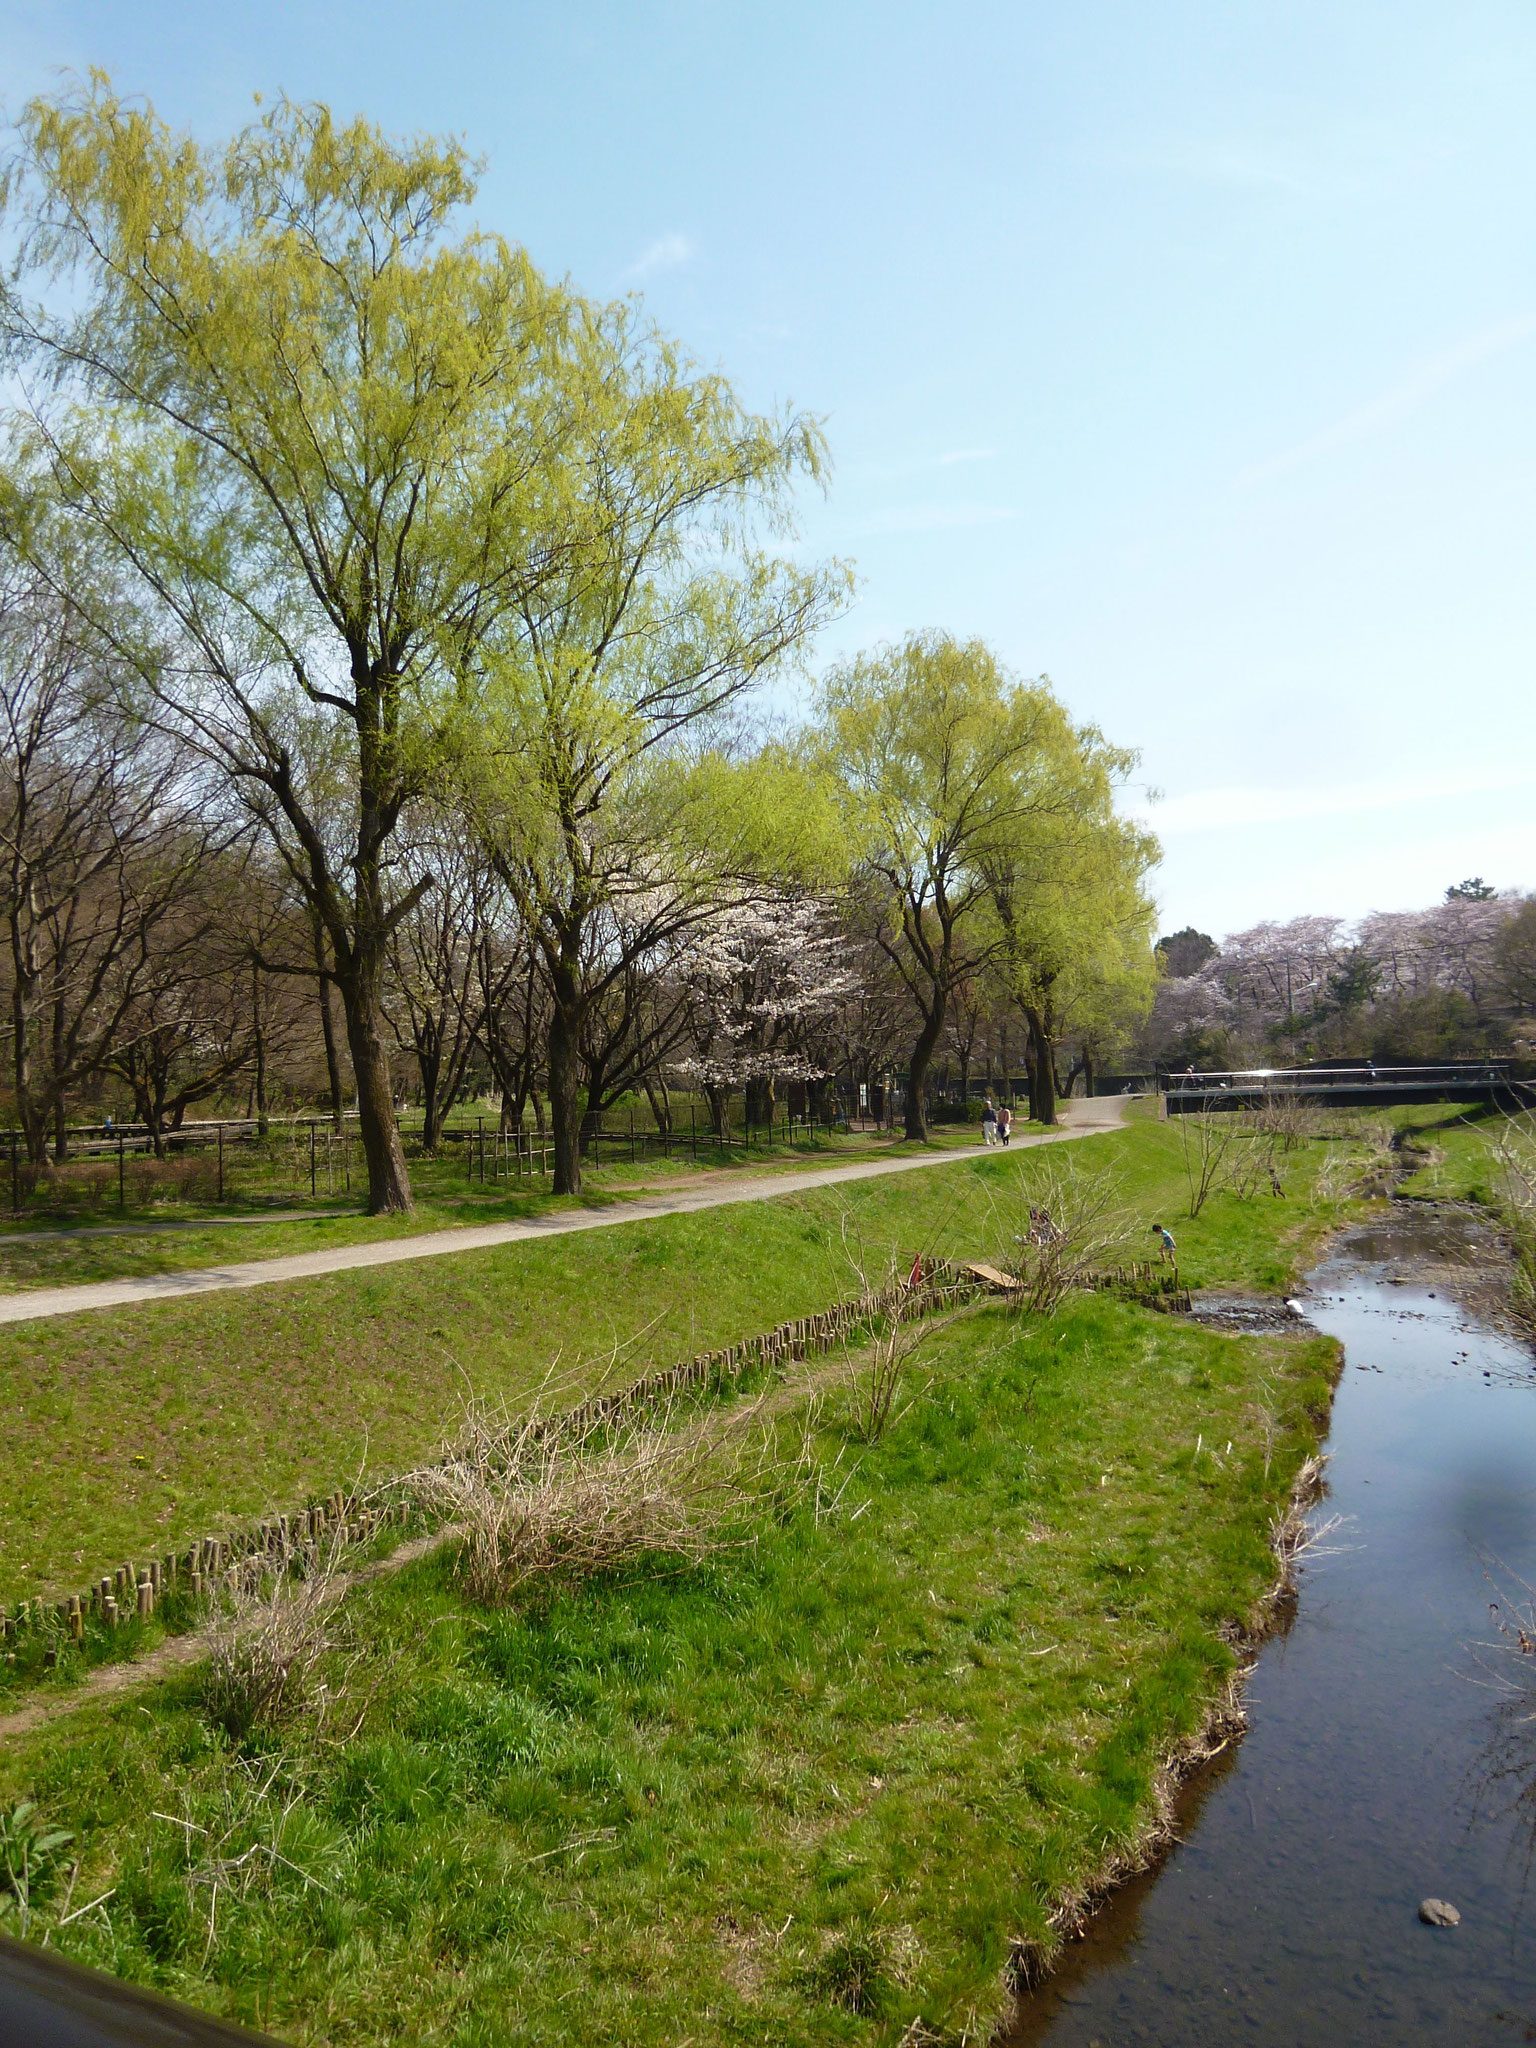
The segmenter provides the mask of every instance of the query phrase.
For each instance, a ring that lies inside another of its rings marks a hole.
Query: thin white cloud
[[[1303,788],[1228,788],[1189,792],[1154,806],[1136,806],[1135,814],[1162,836],[1351,815],[1394,808],[1402,804],[1435,802],[1536,786],[1536,772],[1525,768],[1499,772],[1470,772],[1460,775]]]
[[[679,267],[691,261],[696,253],[695,247],[685,235],[673,231],[653,242],[624,272],[625,278],[638,282],[659,272]]]
[[[952,451],[941,454],[936,458],[936,466],[945,467],[995,459],[998,452],[993,446]]]
[[[1409,415],[1462,375],[1536,335],[1536,312],[1511,317],[1419,363],[1377,397],[1356,408],[1297,445],[1243,471],[1239,480],[1250,483],[1268,480],[1294,470],[1319,457],[1362,438]]]

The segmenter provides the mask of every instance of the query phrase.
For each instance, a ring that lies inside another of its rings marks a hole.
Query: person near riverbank
[[[1177,1251],[1176,1242],[1171,1232],[1158,1221],[1151,1226],[1159,1238],[1160,1254],[1160,1263],[1177,1266]]]
[[[998,1141],[1005,1148],[1009,1146],[1012,1120],[1012,1112],[1005,1103],[998,1108],[996,1123]]]
[[[982,1118],[982,1132],[984,1144],[989,1147],[995,1143],[997,1136],[997,1109],[989,1096],[984,1103]]]

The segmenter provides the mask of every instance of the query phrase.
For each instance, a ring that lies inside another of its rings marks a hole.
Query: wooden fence
[[[291,1513],[267,1517],[244,1529],[207,1536],[143,1565],[123,1563],[82,1592],[52,1600],[39,1596],[0,1614],[0,1635],[8,1642],[31,1630],[60,1632],[78,1642],[93,1615],[111,1629],[132,1618],[149,1619],[166,1590],[179,1590],[198,1603],[254,1557],[282,1567],[327,1541],[364,1542],[385,1527],[409,1519],[409,1501],[383,1499],[398,1481],[385,1481],[363,1494],[337,1490]],[[614,1394],[594,1397],[557,1420],[557,1425],[581,1430],[629,1415],[686,1388],[722,1390],[757,1372],[832,1350],[872,1322],[899,1309],[923,1316],[970,1301],[992,1290],[986,1281],[954,1262],[918,1260],[910,1277],[732,1345],[698,1355],[668,1370],[650,1373]]]

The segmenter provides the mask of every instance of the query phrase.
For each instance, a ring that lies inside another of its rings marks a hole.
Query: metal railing
[[[1521,1108],[1536,1102],[1536,1084],[1514,1077],[1509,1059],[1484,1059],[1433,1063],[1364,1063],[1348,1066],[1170,1072],[1163,1081],[1169,1115],[1253,1105],[1267,1099],[1288,1098],[1355,1106],[1441,1100]]]

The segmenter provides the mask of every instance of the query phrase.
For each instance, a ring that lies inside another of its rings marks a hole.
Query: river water
[[[1536,2043],[1536,1662],[1505,1647],[1489,1607],[1536,1584],[1536,1367],[1529,1352],[1482,1325],[1446,1291],[1446,1264],[1475,1249],[1480,1226],[1453,1213],[1427,1214],[1404,1207],[1385,1227],[1348,1234],[1310,1277],[1307,1315],[1347,1349],[1328,1442],[1328,1494],[1315,1519],[1342,1521],[1303,1562],[1290,1624],[1263,1647],[1248,1684],[1249,1732],[1185,1790],[1177,1846],[1159,1870],[1117,1893],[1046,1985],[1023,2002],[1008,2040],[1017,2048],[1430,2048]],[[1420,1923],[1418,1903],[1431,1895],[1455,1904],[1462,1924],[1442,1931]]]

